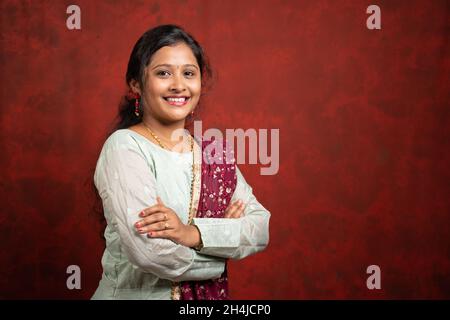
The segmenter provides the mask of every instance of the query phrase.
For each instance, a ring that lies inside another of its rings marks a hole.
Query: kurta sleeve
[[[159,277],[173,281],[203,280],[217,278],[224,272],[225,260],[220,258],[203,255],[190,248],[177,244],[170,240],[149,238],[144,234],[139,234],[135,229],[134,225],[139,219],[139,212],[143,209],[156,204],[156,179],[152,172],[154,168],[147,163],[138,146],[133,146],[129,144],[116,144],[111,147],[105,149],[98,162],[94,178],[95,184],[103,201],[104,211],[108,222],[118,232],[123,250],[131,262],[145,272],[152,273]]]
[[[199,229],[203,244],[203,248],[199,252],[209,255],[226,258],[241,259],[265,249],[269,240],[269,226],[270,212],[261,205],[252,193],[252,188],[246,182],[240,170],[236,165],[237,183],[236,188],[232,197],[232,202],[241,199],[246,205],[243,217],[235,219],[217,218],[194,218],[194,223]]]

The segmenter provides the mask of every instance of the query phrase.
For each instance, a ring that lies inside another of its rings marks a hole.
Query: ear
[[[134,79],[132,79],[129,84],[131,89],[133,92],[133,93],[141,95],[140,85],[139,85],[138,81],[137,81]]]

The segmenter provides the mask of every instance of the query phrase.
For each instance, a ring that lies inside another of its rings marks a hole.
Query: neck
[[[162,123],[156,119],[152,117],[144,117],[142,121],[144,125],[151,129],[153,133],[157,135],[163,141],[175,143],[181,141],[180,134],[174,136],[176,137],[180,137],[178,141],[172,139],[172,135],[175,130],[184,129],[185,127],[185,120],[180,121],[171,123]]]

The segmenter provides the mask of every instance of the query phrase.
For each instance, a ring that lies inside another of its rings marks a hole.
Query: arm
[[[216,278],[223,273],[225,264],[223,259],[215,258],[202,255],[187,247],[175,243],[166,239],[151,239],[135,231],[134,225],[139,219],[138,215],[141,210],[156,203],[156,181],[152,171],[137,147],[123,145],[113,147],[105,151],[103,158],[99,160],[94,178],[96,186],[102,199],[108,221],[118,232],[124,252],[131,262],[146,272],[153,273],[159,277],[173,281],[202,280]]]
[[[194,223],[200,231],[203,247],[199,252],[209,255],[227,258],[241,259],[265,249],[269,240],[269,226],[270,212],[263,207],[257,200],[253,194],[252,189],[246,182],[239,169],[236,166],[237,181],[237,185],[231,201],[241,199],[246,205],[243,217],[235,219],[218,218],[194,218]]]

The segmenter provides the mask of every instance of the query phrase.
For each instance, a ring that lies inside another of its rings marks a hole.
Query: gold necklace
[[[170,149],[166,147],[161,141],[156,134],[154,134],[152,130],[143,122],[142,122],[144,126],[149,132],[153,138],[157,141],[160,146],[165,149]]]
[[[194,216],[192,208],[193,204],[193,192],[194,182],[196,177],[195,172],[195,159],[193,150],[194,144],[194,140],[192,136],[190,134],[190,147],[192,154],[192,176],[190,192],[190,196],[189,215],[188,224],[191,224]],[[165,146],[154,132],[143,122],[142,122],[144,126],[163,149],[164,149],[171,150]]]
[[[196,177],[195,172],[195,162],[194,143],[194,139],[190,134],[190,146],[192,154],[192,176],[190,192],[190,200],[188,217],[188,224],[192,224],[194,213],[192,209],[193,205],[193,194],[194,182]],[[173,282],[171,290],[171,299],[179,300],[181,295],[181,288],[177,282]],[[152,136],[158,143],[163,149],[168,149],[153,132],[143,121],[143,124]]]

